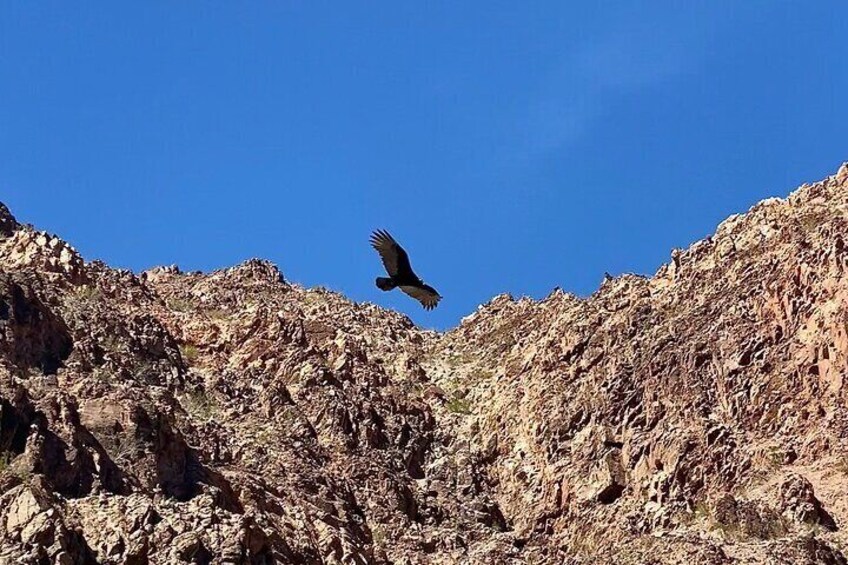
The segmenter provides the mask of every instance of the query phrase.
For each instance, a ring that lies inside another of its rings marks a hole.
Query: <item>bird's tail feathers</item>
[[[376,278],[376,286],[382,290],[387,291],[391,290],[396,287],[396,285],[391,278],[381,277]]]

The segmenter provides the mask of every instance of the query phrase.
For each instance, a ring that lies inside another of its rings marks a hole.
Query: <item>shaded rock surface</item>
[[[0,563],[605,563],[640,564],[845,563],[848,479],[848,416],[845,380],[848,364],[848,166],[837,174],[724,221],[713,236],[679,251],[651,278],[628,275],[609,278],[587,299],[556,291],[541,301],[498,296],[444,334],[422,330],[401,314],[288,282],[273,264],[259,260],[207,274],[162,267],[138,274],[87,261],[60,238],[21,224],[0,204]]]

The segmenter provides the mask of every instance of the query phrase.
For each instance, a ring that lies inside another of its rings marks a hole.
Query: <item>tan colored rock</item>
[[[30,490],[23,486],[19,486],[15,491],[9,491],[14,493],[9,499],[8,507],[5,513],[5,524],[6,532],[10,533],[21,529],[25,527],[41,512],[45,509],[44,505],[40,503]]]

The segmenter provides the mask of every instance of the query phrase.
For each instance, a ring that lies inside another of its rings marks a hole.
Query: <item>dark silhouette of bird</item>
[[[370,243],[379,254],[389,277],[377,277],[376,286],[385,292],[399,287],[404,293],[419,301],[426,310],[433,310],[442,298],[434,288],[425,284],[412,270],[408,256],[405,251],[389,233],[383,230],[377,230],[371,235]]]

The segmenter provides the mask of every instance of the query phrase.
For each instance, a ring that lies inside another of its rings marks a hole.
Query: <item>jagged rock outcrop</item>
[[[844,527],[848,516],[848,417],[845,378],[848,365],[848,165],[831,178],[799,189],[787,198],[767,200],[721,224],[715,235],[675,253],[654,277],[609,277],[585,300],[557,290],[541,301],[498,296],[444,335],[419,329],[403,315],[289,282],[272,263],[256,260],[206,275],[164,266],[138,275],[84,260],[63,240],[18,223],[0,204],[0,562],[207,563],[846,563]]]

